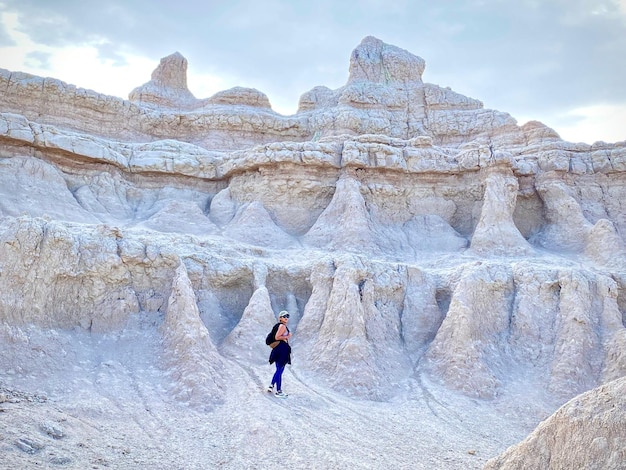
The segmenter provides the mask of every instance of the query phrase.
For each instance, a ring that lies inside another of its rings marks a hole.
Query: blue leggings
[[[280,365],[277,361],[276,364],[276,371],[272,379],[272,385],[276,384],[277,390],[282,390],[282,375],[285,368],[285,364]]]

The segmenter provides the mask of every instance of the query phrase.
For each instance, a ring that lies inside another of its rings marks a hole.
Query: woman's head
[[[281,323],[286,323],[289,319],[289,313],[286,311],[281,311],[279,314],[279,321],[283,322]]]

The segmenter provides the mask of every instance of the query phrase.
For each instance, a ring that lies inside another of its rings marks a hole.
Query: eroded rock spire
[[[189,90],[187,86],[187,75],[188,61],[182,54],[176,52],[161,59],[159,66],[153,72],[150,81],[132,90],[128,97],[130,101],[138,102],[144,104],[168,107],[192,107],[198,104],[198,101]]]

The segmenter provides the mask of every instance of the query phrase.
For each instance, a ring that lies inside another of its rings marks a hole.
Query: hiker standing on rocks
[[[286,310],[279,313],[279,322],[273,327],[276,331],[274,338],[278,344],[273,347],[269,359],[269,364],[276,363],[276,369],[270,385],[267,392],[271,393],[276,385],[275,397],[284,398],[288,397],[282,390],[282,375],[287,364],[291,364],[291,348],[288,342],[292,335],[287,326],[289,319],[289,314]]]

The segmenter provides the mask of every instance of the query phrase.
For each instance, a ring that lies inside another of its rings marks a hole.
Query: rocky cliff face
[[[510,448],[500,456],[487,462],[485,470],[505,469],[576,468],[592,468],[615,469],[623,468],[626,461],[626,448],[624,444],[624,416],[626,412],[626,378],[621,378],[585,393],[568,402],[549,418],[540,424],[535,431],[519,444]]]
[[[290,117],[275,113],[263,92],[238,87],[198,100],[186,89],[186,60],[178,53],[163,59],[149,82],[133,90],[127,100],[105,96],[54,80],[5,70],[0,72],[0,320],[13,328],[32,323],[44,328],[80,328],[98,332],[118,331],[139,314],[155,316],[163,337],[163,365],[182,381],[174,392],[183,400],[218,402],[227,390],[221,360],[234,360],[246,367],[265,362],[264,333],[277,311],[287,309],[292,313],[293,344],[303,359],[296,366],[309,377],[354,396],[381,399],[417,373],[472,397],[493,398],[522,383],[563,400],[626,374],[626,143],[571,144],[538,121],[519,126],[509,114],[483,108],[479,101],[422,81],[425,60],[369,36],[352,53],[347,84],[335,91],[320,86],[302,95],[298,112]]]

